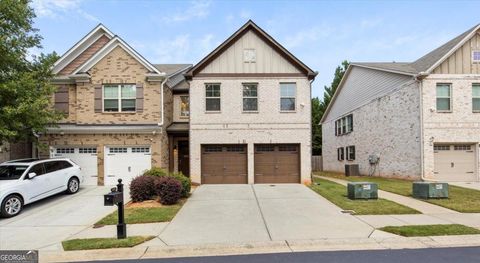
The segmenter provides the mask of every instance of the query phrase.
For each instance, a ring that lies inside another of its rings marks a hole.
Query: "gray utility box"
[[[345,164],[345,175],[348,176],[360,176],[359,169],[359,165],[357,164]]]
[[[449,187],[448,183],[430,182],[414,182],[413,185],[412,194],[413,192],[413,197],[418,198],[424,199],[435,198],[448,198],[449,192],[448,187],[449,189]]]
[[[376,183],[364,182],[349,182],[347,188],[348,194],[348,198],[351,199],[378,199],[378,186]]]

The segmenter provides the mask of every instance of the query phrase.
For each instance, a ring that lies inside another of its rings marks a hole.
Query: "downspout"
[[[418,81],[419,85],[419,93],[420,99],[419,103],[420,111],[420,131],[421,135],[420,140],[420,155],[421,163],[420,161],[421,169],[421,180],[426,182],[424,168],[425,167],[424,162],[424,133],[423,112],[423,83],[422,79],[427,75],[423,72],[420,72],[419,74],[414,77]]]
[[[162,112],[161,117],[161,122],[157,124],[159,125],[157,126],[163,126],[164,122],[164,86],[167,81],[168,81],[169,77],[170,76],[166,76],[164,80],[161,83],[161,108]]]

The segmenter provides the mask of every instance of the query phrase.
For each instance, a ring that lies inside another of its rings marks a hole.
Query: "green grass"
[[[133,208],[125,208],[125,222],[128,224],[151,223],[158,222],[167,222],[172,220],[176,214],[180,209],[184,203],[180,203],[173,205],[169,206],[157,207]],[[95,223],[95,226],[106,225],[114,225],[118,223],[118,219],[117,210]]]
[[[456,224],[450,224],[446,225],[423,225],[401,226],[388,226],[378,229],[383,231],[407,237],[428,236],[434,236],[457,235],[461,235],[480,234],[480,230],[470,227],[464,225]]]
[[[350,200],[347,196],[347,188],[344,186],[327,180],[315,178],[314,181],[310,188],[344,210],[353,210],[358,215],[375,215],[398,214],[416,214],[421,213],[416,210],[385,199],[369,200]]]
[[[79,250],[100,249],[117,248],[132,247],[154,238],[154,236],[132,236],[125,239],[107,238],[97,238],[79,239],[67,240],[62,242],[63,247],[65,251]]]
[[[463,213],[480,213],[480,191],[451,185],[449,185],[449,199],[417,199]],[[318,172],[317,175],[325,176],[335,178],[351,181],[367,181],[377,183],[380,190],[383,190],[405,196],[412,197],[412,181],[406,180],[375,177],[368,177],[364,176],[360,177],[345,177],[342,173],[324,172]]]

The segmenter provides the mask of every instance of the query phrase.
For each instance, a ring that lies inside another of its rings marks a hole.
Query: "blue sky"
[[[125,40],[152,63],[196,63],[222,42],[249,19],[253,20],[296,56],[319,73],[313,85],[313,96],[322,96],[324,85],[329,85],[336,67],[342,60],[357,61],[412,61],[480,22],[479,10],[480,2],[474,1],[152,1],[131,1],[67,0],[33,0],[32,4],[37,14],[35,24],[44,38],[42,52],[55,52],[62,54],[100,22]]]

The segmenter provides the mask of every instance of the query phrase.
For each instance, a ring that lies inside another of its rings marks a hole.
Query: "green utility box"
[[[449,188],[448,183],[430,182],[414,182],[413,185],[412,194],[413,192],[413,197],[422,199],[437,198],[448,198],[449,191],[448,188]]]
[[[378,186],[376,183],[364,182],[349,182],[347,187],[348,193],[348,198],[353,200],[356,199],[378,199]]]

